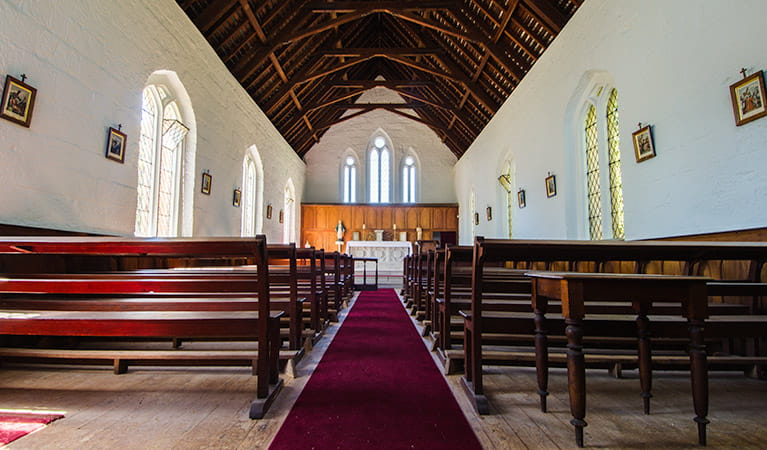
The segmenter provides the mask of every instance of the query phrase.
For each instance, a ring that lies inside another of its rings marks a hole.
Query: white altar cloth
[[[346,245],[346,253],[353,256],[360,257],[378,258],[379,270],[396,270],[401,271],[403,266],[403,260],[405,256],[412,254],[412,243],[405,241],[348,241]]]

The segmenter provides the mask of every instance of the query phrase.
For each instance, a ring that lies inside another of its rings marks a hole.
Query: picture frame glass
[[[24,126],[29,128],[36,95],[36,89],[17,79],[7,74],[3,92],[2,102],[0,102],[0,117]]]
[[[556,187],[556,183],[555,176],[553,175],[549,175],[545,180],[547,197],[551,197],[556,196],[557,192]]]
[[[209,195],[211,191],[212,180],[212,176],[208,173],[203,173],[202,177],[202,181],[201,192],[204,194]]]
[[[631,134],[635,152],[635,158],[637,162],[641,162],[652,157],[656,156],[650,125],[648,125]]]
[[[525,191],[524,190],[520,190],[517,194],[518,200],[518,204],[519,208],[524,208],[526,205]]]
[[[119,130],[110,127],[108,131],[108,135],[106,151],[106,158],[114,160],[123,163],[124,160],[126,141],[127,136]]]
[[[767,99],[765,93],[765,84],[762,70],[746,77],[730,86],[731,98],[733,109],[735,116],[736,126],[739,126],[767,115]]]
[[[238,207],[240,207],[241,203],[241,192],[238,188],[233,191],[233,206]]]

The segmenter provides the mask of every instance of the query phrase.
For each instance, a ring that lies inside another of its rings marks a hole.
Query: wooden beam
[[[322,50],[322,55],[330,57],[349,57],[372,56],[383,56],[387,55],[408,56],[435,55],[443,52],[443,50],[436,48],[352,48],[330,49]]]
[[[466,32],[453,28],[445,26],[437,22],[412,13],[404,12],[390,12],[391,15],[399,18],[445,34],[453,36],[466,41],[469,41],[481,44],[483,39],[481,36],[474,32]]]
[[[350,98],[361,94],[365,92],[365,90],[355,90],[355,91],[323,101],[306,105],[304,109],[307,112],[318,109],[324,108],[332,105],[346,100]]]
[[[554,34],[558,34],[567,22],[568,18],[560,12],[558,8],[552,4],[549,0],[524,0],[525,5],[547,25],[553,29]]]
[[[324,83],[339,88],[352,88],[369,89],[377,87],[385,87],[390,89],[409,88],[416,88],[433,86],[433,82],[429,81],[394,80],[325,80]]]
[[[419,109],[429,106],[419,103],[345,103],[341,104],[334,104],[333,107],[341,109],[376,109],[380,108],[387,109]]]
[[[218,21],[236,4],[238,0],[215,0],[206,7],[196,18],[193,22],[199,29],[204,36],[210,28]]]
[[[458,6],[458,2],[453,0],[405,2],[406,1],[378,1],[374,2],[354,1],[339,1],[335,2],[327,1],[315,1],[306,7],[314,13],[349,13],[368,8],[374,3],[376,8],[382,10],[386,9],[390,10],[413,11],[436,10],[441,10],[454,8]]]
[[[425,125],[433,129],[441,131],[445,131],[443,126],[438,124],[427,121],[419,117],[413,116],[397,110],[396,109],[384,108],[388,110],[393,113],[414,121]]]

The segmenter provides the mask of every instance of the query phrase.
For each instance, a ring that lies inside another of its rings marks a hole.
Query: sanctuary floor
[[[33,434],[22,438],[7,447],[14,449],[83,449],[88,448],[157,449],[266,449],[338,329],[335,323],[316,347],[299,363],[300,378],[286,380],[286,386],[264,420],[248,420],[248,408],[257,384],[247,368],[133,368],[125,375],[112,375],[111,368],[39,367],[6,366],[0,372],[0,409],[48,409],[66,412],[66,417]],[[683,372],[655,373],[651,416],[642,415],[636,372],[627,371],[624,379],[614,379],[603,370],[592,370],[587,375],[588,394],[586,446],[605,448],[692,448],[696,442],[688,374]],[[458,374],[447,377],[448,383],[485,449],[540,448],[573,448],[565,370],[553,369],[550,379],[549,413],[545,414],[538,409],[534,369],[488,366],[485,380],[492,415],[476,416],[462,393]],[[767,382],[746,378],[742,374],[713,372],[710,380],[709,448],[764,448],[767,437]],[[338,432],[343,434],[344,424],[339,424]]]

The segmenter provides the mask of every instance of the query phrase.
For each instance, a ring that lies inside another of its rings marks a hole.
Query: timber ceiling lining
[[[277,0],[176,0],[229,69],[302,159],[331,126],[375,109],[384,109],[428,125],[459,159],[584,0],[377,0],[355,1]],[[399,93],[405,104],[354,104],[363,91],[383,85]]]

